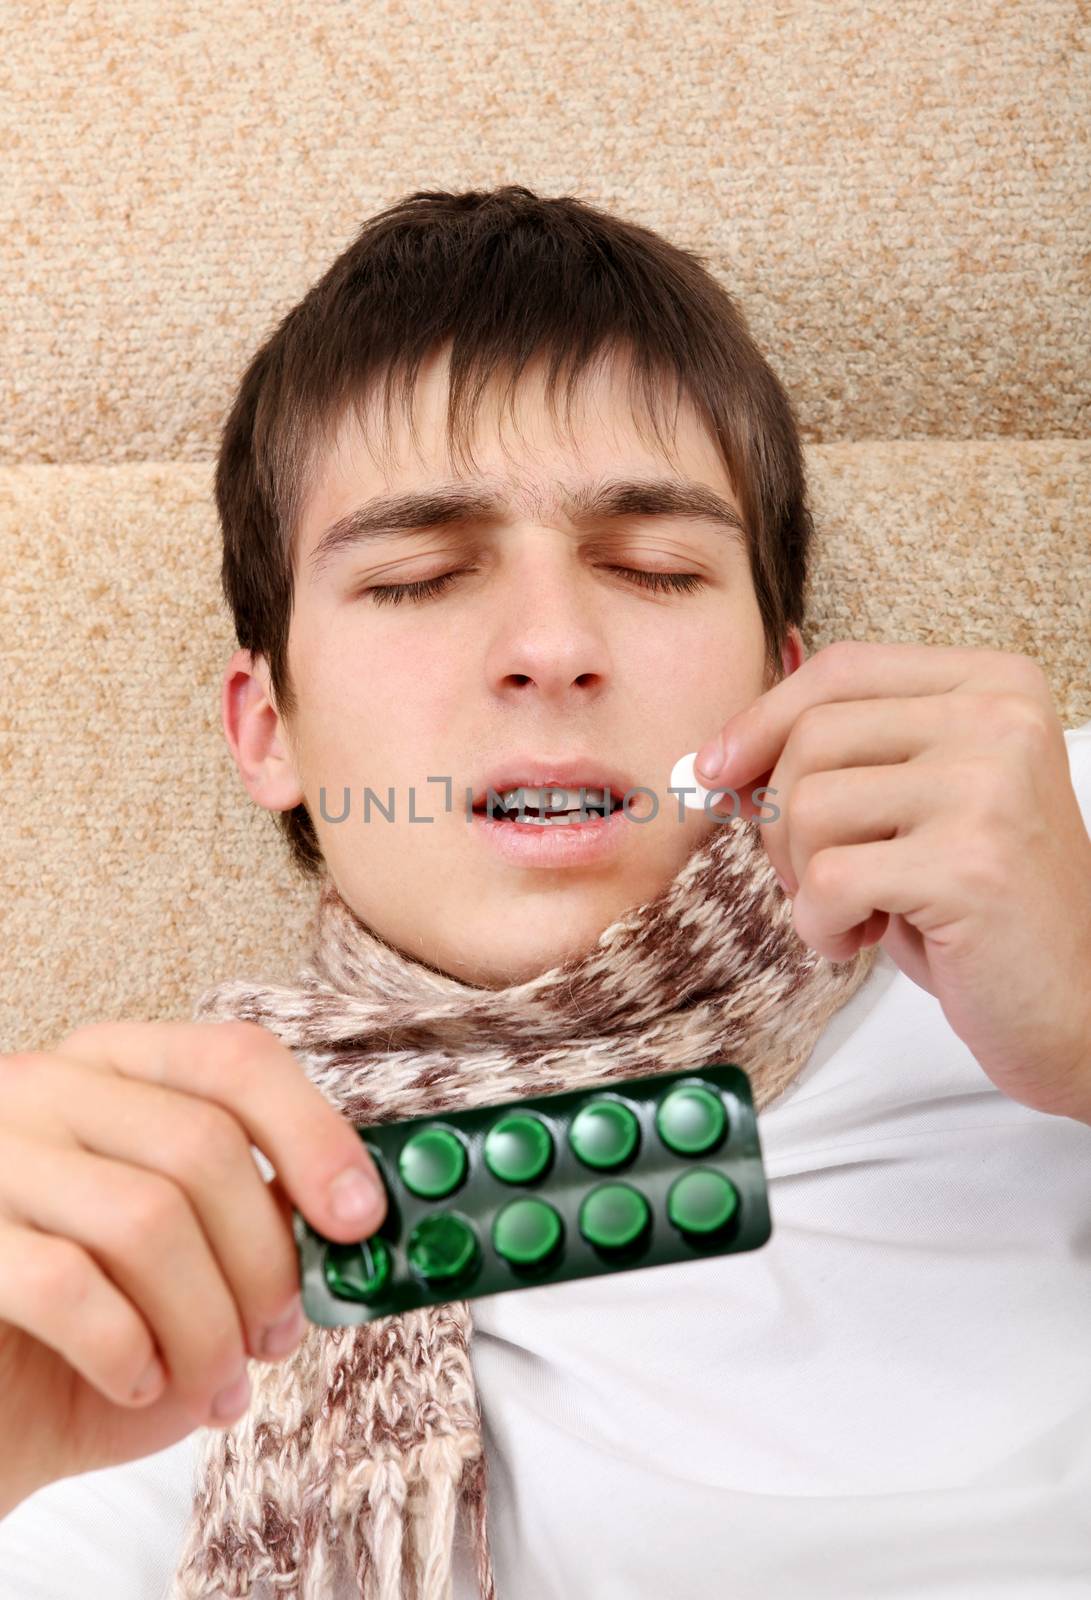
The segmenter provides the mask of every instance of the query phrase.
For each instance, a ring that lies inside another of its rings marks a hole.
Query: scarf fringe
[[[475,1571],[482,1600],[497,1600],[487,1525],[486,1464],[481,1438],[473,1432],[433,1436],[404,1453],[360,1462],[335,1483],[300,1567],[288,1572],[271,1573],[266,1559],[257,1564],[250,1587],[244,1572],[231,1573],[230,1589],[223,1587],[223,1575],[199,1574],[191,1567],[172,1591],[172,1600],[223,1600],[224,1595],[250,1596],[250,1600],[329,1600],[347,1561],[362,1600],[453,1600],[453,1552],[459,1506],[465,1508],[473,1542]]]
[[[369,1507],[354,1518],[353,1527],[362,1548],[356,1564],[357,1583],[367,1600],[403,1600],[403,1552],[408,1485],[397,1460],[388,1457],[367,1465],[367,1470],[360,1475],[366,1482]]]
[[[478,1581],[483,1600],[496,1600],[485,1503],[485,1462],[480,1437],[470,1433],[436,1435],[402,1455],[362,1462],[339,1485],[329,1504],[329,1524],[346,1526],[355,1581],[363,1600],[453,1600],[453,1554],[458,1508],[465,1506],[471,1524]],[[324,1600],[329,1593],[324,1570],[305,1582],[299,1600]]]

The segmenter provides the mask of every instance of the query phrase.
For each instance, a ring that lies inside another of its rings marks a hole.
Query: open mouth
[[[585,825],[603,821],[623,805],[622,793],[609,788],[583,786],[575,788],[554,785],[546,787],[523,786],[498,792],[490,790],[473,808],[474,814],[495,822],[512,823],[524,827],[550,828]]]

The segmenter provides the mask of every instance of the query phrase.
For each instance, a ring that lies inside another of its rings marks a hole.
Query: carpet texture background
[[[61,8],[7,0],[0,57],[0,144],[7,158],[0,200],[0,781],[0,1051],[48,1045],[82,1022],[122,1016],[187,1019],[196,990],[228,974],[287,975],[295,968],[314,889],[294,877],[271,817],[248,800],[219,730],[220,676],[235,642],[218,590],[219,546],[210,482],[218,429],[250,352],[373,213],[413,190],[523,183],[543,194],[573,193],[653,227],[702,256],[736,299],[800,411],[820,542],[805,640],[810,653],[838,637],[1001,647],[1031,654],[1046,668],[1065,727],[1091,719],[1090,160],[1091,22],[1080,0],[880,6],[824,0],[579,4],[574,0],[325,0],[254,7],[239,0],[75,0]]]

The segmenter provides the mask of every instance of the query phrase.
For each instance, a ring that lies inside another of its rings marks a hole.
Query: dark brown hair
[[[787,629],[803,623],[812,533],[798,427],[789,398],[750,334],[742,313],[697,255],[571,196],[542,198],[523,186],[509,185],[488,191],[417,191],[367,221],[351,244],[279,323],[248,365],[222,430],[214,490],[223,535],[222,586],[241,647],[266,659],[278,711],[289,722],[297,705],[287,663],[297,529],[323,456],[349,406],[362,418],[382,379],[386,428],[395,391],[409,420],[421,360],[451,343],[446,447],[465,461],[482,391],[495,378],[507,378],[509,403],[524,367],[535,357],[550,356],[546,396],[553,416],[558,376],[566,372],[566,416],[581,377],[601,356],[624,351],[631,359],[630,391],[638,373],[660,445],[658,402],[665,377],[690,399],[719,451],[747,528],[752,576],[764,627],[767,671],[774,682]],[[275,815],[299,870],[307,877],[320,872],[323,856],[304,804]]]

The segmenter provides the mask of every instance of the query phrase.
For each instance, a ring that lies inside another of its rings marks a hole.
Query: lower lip
[[[539,824],[492,818],[474,812],[471,819],[475,833],[503,859],[513,864],[543,867],[557,867],[582,865],[605,860],[624,843],[633,823],[619,804],[608,818],[589,818],[586,822]]]

